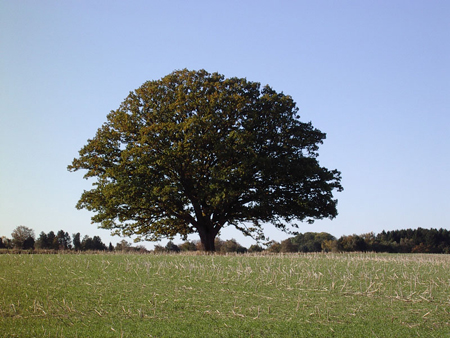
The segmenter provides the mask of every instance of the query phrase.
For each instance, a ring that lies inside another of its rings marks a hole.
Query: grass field
[[[416,337],[450,337],[450,255],[329,254],[255,256],[249,255],[224,256],[212,255],[150,255],[108,254],[0,255],[0,337]]]

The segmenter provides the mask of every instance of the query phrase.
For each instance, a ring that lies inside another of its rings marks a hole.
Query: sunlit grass
[[[0,255],[0,336],[11,337],[269,337],[389,337],[409,337],[414,336],[441,337],[450,335],[450,256],[444,255],[333,254],[286,255],[261,256],[253,255],[220,256],[216,255],[143,255],[94,254],[88,255]]]

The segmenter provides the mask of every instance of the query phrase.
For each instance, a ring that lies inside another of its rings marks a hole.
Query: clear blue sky
[[[201,69],[271,85],[276,90],[292,96],[299,107],[302,118],[327,134],[327,139],[319,152],[321,165],[342,171],[344,192],[337,194],[339,215],[336,219],[319,221],[312,225],[302,224],[300,231],[326,231],[337,237],[346,234],[419,227],[450,228],[450,2],[429,0],[344,1],[99,1],[0,0],[0,235],[9,236],[15,227],[24,225],[34,229],[36,233],[63,230],[84,235],[100,235],[105,243],[120,241],[90,223],[90,212],[76,210],[75,205],[83,190],[90,188],[90,182],[82,180],[82,173],[70,173],[65,169],[81,148],[103,123],[110,110],[116,109],[129,92],[148,80],[158,79],[177,69]],[[247,247],[255,242],[227,229],[222,234],[223,239],[234,238]],[[288,236],[267,225],[267,233],[272,239],[281,240]]]

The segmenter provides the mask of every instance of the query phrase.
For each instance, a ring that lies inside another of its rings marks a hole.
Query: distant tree
[[[23,246],[22,248],[26,250],[33,249],[34,249],[35,244],[35,240],[34,238],[30,236],[31,237],[29,237],[24,241]]]
[[[73,246],[74,250],[78,251],[82,250],[81,240],[81,236],[79,232],[75,234],[73,234]]]
[[[199,251],[203,251],[204,249],[202,244],[201,241],[197,240],[199,241],[194,241],[194,243],[196,246],[196,250]],[[217,248],[216,249],[217,251]]]
[[[260,245],[254,244],[250,246],[248,250],[249,253],[253,253],[262,252],[264,250]]]
[[[411,252],[414,253],[429,253],[431,249],[422,242],[421,243],[417,245],[414,248],[413,247]]]
[[[400,239],[399,248],[399,252],[404,253],[411,253],[414,247],[415,247],[414,242],[412,238],[402,238]]]
[[[215,251],[221,252],[220,251],[224,242],[220,237],[216,237],[214,240],[214,245]],[[201,241],[202,249],[203,250],[207,251],[209,250],[205,250],[203,241],[202,243]]]
[[[110,242],[108,247],[108,251],[114,251],[114,248],[111,242]]]
[[[332,240],[336,240],[335,237],[328,233],[324,232],[319,233],[313,232],[308,232],[303,234],[301,233],[292,238],[293,243],[298,246],[298,251],[303,252],[318,252],[322,251],[322,244],[326,241]]]
[[[186,241],[179,245],[180,250],[183,251],[196,251],[197,249],[197,248],[194,242],[188,241]]]
[[[292,242],[291,238],[287,238],[289,239],[284,240],[279,244],[281,244],[280,248],[280,252],[285,253],[290,253],[297,252],[298,250],[298,246],[297,246]]]
[[[372,248],[376,247],[377,244],[376,239],[376,235],[372,232],[368,232],[370,233],[367,233],[359,235],[359,237],[363,239],[365,243],[366,252],[367,251],[376,251]]]
[[[344,236],[340,237],[338,241],[339,249],[343,251],[355,251],[360,252],[367,251],[367,247],[366,243],[363,238],[359,236],[354,234],[355,235]]]
[[[439,253],[450,253],[450,238],[448,230],[444,229],[425,229],[420,227],[416,229],[396,230],[386,232],[384,230],[375,236],[375,240],[372,239],[368,241],[363,235],[361,235],[365,240],[369,250],[380,252],[399,252],[403,253],[414,252]]]
[[[41,249],[49,249],[49,245],[48,238],[47,234],[44,232],[42,230],[38,238],[35,243],[36,248]]]
[[[0,249],[2,249],[6,248],[6,246],[3,242],[3,237],[1,237],[0,240]]]
[[[4,236],[2,236],[1,239],[1,244],[2,242],[1,246],[3,246],[0,248],[11,249],[13,247],[12,240]]]
[[[56,236],[58,244],[58,248],[61,250],[66,250],[71,249],[71,239],[70,235],[62,230],[59,230]]]
[[[90,236],[86,235],[85,235],[81,243],[81,247],[83,251],[91,250],[95,250],[94,247],[93,240]]]
[[[121,241],[116,244],[115,249],[117,251],[127,251],[131,250],[131,244],[126,241],[127,240],[122,239]]]
[[[325,252],[338,252],[339,250],[338,248],[338,244],[337,240],[324,240],[321,245],[322,251]]]
[[[233,252],[240,253],[244,253],[248,250],[246,248],[241,245],[234,239],[229,239],[231,240],[227,240],[222,243],[220,248],[220,252],[225,253],[229,253]]]
[[[423,245],[423,247],[426,247],[427,241],[427,230],[420,227],[416,229],[413,236],[414,236],[414,240],[416,245],[424,244]]]
[[[426,229],[424,238],[424,242],[425,246],[429,248],[429,252],[432,253],[438,253],[439,251],[440,238],[440,234],[437,229],[432,228],[430,229]]]
[[[273,253],[279,253],[281,250],[281,245],[280,243],[275,241],[271,241],[269,244],[267,251]]]
[[[25,226],[21,225],[19,226],[13,230],[12,234],[11,234],[14,247],[20,249],[24,249],[24,245],[25,241],[32,237],[33,241],[33,245],[34,245],[34,241],[35,235],[33,230]],[[29,241],[28,240],[27,245],[29,245]]]
[[[383,242],[387,242],[388,241],[387,236],[387,234],[385,230],[382,231],[382,232],[376,235],[376,238],[379,243]]]
[[[94,236],[92,240],[93,249],[91,250],[104,251],[107,249],[107,248],[105,244],[104,244],[99,236]]]
[[[171,241],[169,241],[166,245],[165,247],[166,251],[173,252],[180,252],[180,248],[175,244]]]
[[[440,235],[440,239],[439,248],[440,248],[442,253],[450,253],[450,232],[446,229],[441,228],[439,231]]]
[[[144,253],[148,252],[147,248],[143,245],[136,245],[138,246],[134,246],[133,249],[137,252]]]
[[[338,240],[338,244],[339,250],[344,251],[354,251],[354,247],[352,239],[353,239],[353,236],[341,236]]]
[[[49,249],[59,250],[59,245],[58,240],[54,232],[52,231],[51,231],[47,234]]]
[[[211,74],[203,70],[191,71],[184,69],[170,74],[160,80],[147,82],[128,96],[119,108],[107,115],[107,121],[87,143],[68,167],[70,171],[87,170],[85,177],[97,179],[93,189],[83,193],[77,207],[95,212],[92,220],[102,228],[128,235],[135,234],[144,240],[158,241],[161,237],[170,238],[178,234],[185,239],[187,235],[197,232],[206,251],[216,251],[214,240],[224,226],[231,225],[246,235],[256,238],[263,238],[263,223],[270,222],[287,233],[299,227],[296,221],[312,222],[316,219],[333,218],[337,215],[337,201],[333,196],[334,191],[342,191],[340,172],[321,167],[317,159],[319,146],[327,135],[299,119],[298,110],[292,97],[243,78],[227,78],[217,73]]]
[[[317,242],[320,243],[320,247],[325,240],[329,240],[334,241],[337,239],[334,236],[326,232],[321,232],[319,233],[315,233],[314,239],[316,243]]]
[[[159,253],[161,253],[166,252],[166,248],[160,245],[155,245],[154,248],[154,252]]]

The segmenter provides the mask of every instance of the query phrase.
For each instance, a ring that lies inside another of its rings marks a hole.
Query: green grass
[[[0,255],[0,337],[412,337],[416,336],[437,337],[450,337],[450,255],[329,254],[256,256],[166,255],[89,254],[77,255]]]

